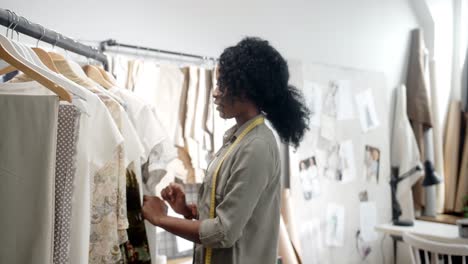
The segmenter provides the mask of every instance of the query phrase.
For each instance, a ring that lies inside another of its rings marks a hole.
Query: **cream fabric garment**
[[[155,96],[150,100],[155,107],[156,113],[169,137],[169,140],[174,143],[175,142],[176,130],[180,102],[184,81],[184,76],[182,72],[178,67],[166,65],[161,65],[159,73],[159,81],[157,85],[153,87],[147,85],[146,89],[155,89]]]
[[[119,246],[128,240],[126,232],[129,225],[127,216],[126,191],[125,141],[117,147],[113,157],[103,168],[99,169],[95,176],[91,186],[92,199],[91,200],[91,224],[90,247],[90,256],[89,263],[115,263],[123,258],[122,257]],[[98,94],[111,114],[113,120],[120,132],[122,132],[123,122],[123,110],[119,104],[109,97],[102,94]]]
[[[74,183],[74,188],[72,208],[72,218],[70,232],[70,264],[87,264],[89,259],[89,248],[91,216],[91,193],[90,186],[96,172],[105,165],[107,161],[111,160],[118,145],[123,142],[123,138],[115,124],[109,112],[104,104],[96,95],[85,89],[66,80],[63,82],[69,86],[74,86],[74,89],[80,89],[86,96],[84,103],[88,113],[82,113],[80,117],[80,124],[76,163],[76,175]],[[8,83],[0,85],[0,94],[10,93],[35,94],[50,94],[50,91],[36,82],[25,82],[23,83]]]
[[[129,59],[126,57],[117,55],[112,57],[111,62],[111,71],[116,80],[117,84],[117,86],[127,88],[127,83],[129,68]]]
[[[163,166],[159,162],[156,152],[165,141],[166,137],[159,121],[153,113],[150,106],[132,92],[128,90],[116,87],[113,87],[110,91],[124,100],[127,106],[126,110],[130,118],[143,145],[143,152],[139,160],[135,160],[131,163],[131,167],[134,171],[139,182],[141,201],[143,194],[148,194],[155,195],[154,191],[155,185],[159,182],[161,173],[159,166]],[[156,246],[156,230],[154,226],[145,221],[147,235],[150,251],[152,264],[156,264],[157,247]],[[145,162],[146,166],[145,168],[146,176],[143,180],[142,169],[142,162]]]
[[[393,166],[399,167],[399,175],[405,173],[419,164],[422,169],[418,147],[409,121],[407,116],[406,105],[406,87],[403,85],[397,88],[395,108],[394,123],[392,135],[391,164]],[[414,219],[414,214],[413,199],[411,187],[415,184],[422,175],[422,173],[417,173],[412,176],[400,182],[397,188],[397,198],[400,204],[402,211],[401,219]]]
[[[17,263],[30,264],[41,263],[52,263],[54,210],[54,192],[55,158],[58,105],[58,97],[54,95],[35,96],[31,95],[11,95],[1,94],[0,99],[0,122],[2,126],[0,140],[0,176],[2,180],[0,187],[0,207],[2,214],[0,218],[0,223],[3,228],[2,237],[3,242],[0,252],[0,263]]]

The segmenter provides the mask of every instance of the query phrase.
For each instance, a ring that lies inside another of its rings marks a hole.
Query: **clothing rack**
[[[15,13],[9,10],[0,8],[0,24],[11,30],[27,35],[40,41],[45,42],[83,56],[93,59],[102,63],[105,69],[108,67],[108,61],[106,56],[100,51],[97,48],[86,45],[76,41],[57,32],[46,28],[41,25],[33,23],[21,16],[19,16]]]
[[[217,58],[186,53],[171,51],[164,50],[134,45],[120,43],[113,39],[111,39],[100,42],[99,48],[100,46],[100,51],[104,52],[108,47],[120,47],[145,51],[154,52],[170,55],[175,56],[179,56],[197,59],[204,60],[211,60],[216,62]]]

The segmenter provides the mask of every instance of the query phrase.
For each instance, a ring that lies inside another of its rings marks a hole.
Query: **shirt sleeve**
[[[262,193],[266,187],[272,176],[272,152],[270,147],[266,141],[260,138],[256,138],[244,145],[243,149],[237,152],[234,158],[235,159],[230,170],[230,176],[225,187],[226,192],[221,202],[216,208],[216,217],[212,219],[202,220],[199,232],[201,242],[205,246],[213,248],[227,248],[232,247],[237,240],[241,237],[243,229],[249,220],[257,204]]]
[[[94,111],[90,113],[90,125],[89,129],[91,130],[90,135],[91,135],[89,143],[90,159],[94,166],[94,170],[96,171],[104,166],[107,162],[113,158],[116,149],[124,140],[110,113],[102,101],[95,96],[96,103]],[[96,126],[94,130],[92,127]]]

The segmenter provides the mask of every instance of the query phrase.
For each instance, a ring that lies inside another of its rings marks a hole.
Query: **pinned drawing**
[[[342,247],[344,243],[344,220],[345,210],[342,205],[333,204],[329,204],[327,208],[326,217],[326,244],[329,246]]]
[[[336,120],[347,120],[354,119],[354,113],[353,96],[351,84],[350,80],[340,80],[331,82],[331,86],[336,86],[337,92],[335,97],[336,113]]]
[[[323,237],[322,233],[321,222],[319,218],[312,218],[301,225],[300,233],[301,235],[301,244],[304,245],[302,250],[303,254],[303,259],[308,261],[306,263],[314,264],[318,264],[322,263],[323,259],[322,255],[324,252]]]
[[[371,130],[376,128],[380,125],[377,114],[373,97],[370,88],[356,95],[355,98],[359,115],[359,117],[362,129],[365,133]]]
[[[302,187],[304,199],[308,201],[320,195],[320,188],[319,171],[317,163],[317,160],[315,156],[312,156],[299,162],[299,171],[300,179]]]
[[[339,181],[341,180],[340,167],[339,146],[340,145],[334,142],[332,142],[327,144],[323,143],[322,150],[323,148],[324,158],[324,165],[323,163],[324,170],[324,174],[326,178]]]
[[[324,114],[336,119],[337,115],[337,104],[338,100],[337,99],[337,95],[339,87],[334,82],[330,82],[329,88],[326,92],[325,96],[324,97],[323,109],[323,114]]]
[[[365,173],[367,181],[374,182],[378,183],[379,181],[380,158],[380,151],[378,148],[366,145],[365,148]]]
[[[340,143],[339,152],[340,161],[339,172],[339,180],[344,183],[353,181],[355,178],[355,165],[354,150],[353,143],[351,140],[347,140]]]

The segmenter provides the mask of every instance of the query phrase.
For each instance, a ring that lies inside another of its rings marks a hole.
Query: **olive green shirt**
[[[235,126],[226,132],[223,146],[215,156],[208,168],[206,176],[199,192],[198,211],[201,224],[199,234],[202,245],[195,245],[194,263],[199,264],[204,263],[205,247],[213,247],[212,264],[276,264],[280,215],[280,159],[276,140],[271,130],[264,124],[260,124],[248,133],[234,148],[224,161],[218,174],[216,188],[216,215],[215,219],[209,219],[210,202],[213,173],[226,151],[240,134],[255,118],[243,124],[239,129]]]

